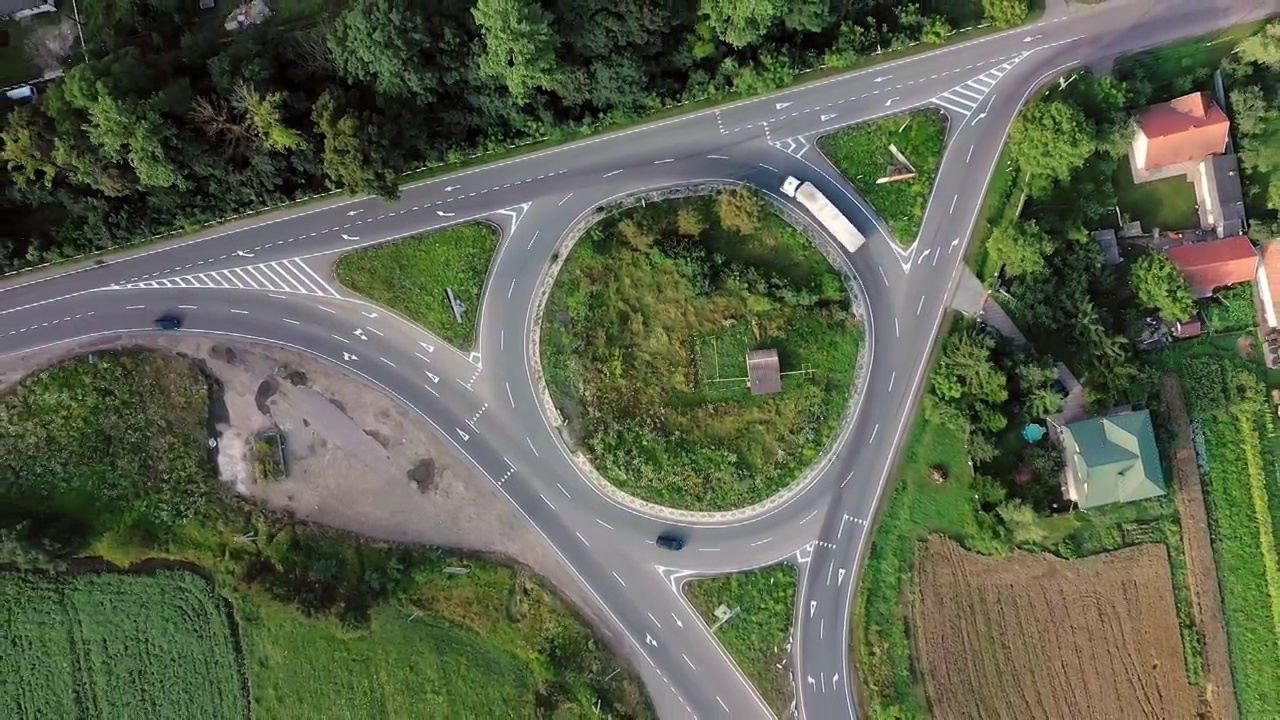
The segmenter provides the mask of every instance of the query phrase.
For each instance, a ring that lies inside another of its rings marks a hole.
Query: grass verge
[[[491,225],[479,221],[445,228],[349,253],[338,260],[334,272],[341,283],[378,304],[397,311],[463,351],[471,349],[475,342],[476,319],[479,315],[484,282],[498,242],[498,231]],[[462,322],[456,320],[447,293],[449,289],[463,305]]]
[[[894,238],[901,245],[908,246],[915,242],[937,174],[946,139],[946,119],[940,111],[924,110],[852,127],[820,138],[818,148],[866,200],[886,224]],[[896,174],[899,163],[890,150],[892,144],[914,167],[915,176],[910,179],[879,183],[879,179]]]
[[[1196,201],[1194,186],[1183,176],[1171,177],[1139,184],[1134,184],[1128,160],[1119,164],[1113,178],[1118,204],[1126,219],[1139,221],[1145,231],[1150,232],[1157,228],[1168,230],[1179,230],[1197,227],[1199,222],[1195,210]]]
[[[4,617],[6,651],[0,655],[0,705],[8,718],[103,717],[171,717],[227,719],[248,717],[245,677],[224,602],[207,580],[188,572],[167,570],[144,574],[93,572],[63,575],[0,574],[0,616]]]
[[[551,291],[543,320],[541,349],[548,388],[576,444],[582,447],[605,479],[644,500],[692,510],[726,510],[756,503],[779,491],[818,457],[842,416],[848,400],[862,330],[850,312],[849,298],[839,275],[804,236],[775,213],[754,191],[738,190],[720,194],[650,203],[628,209],[591,227],[567,259]],[[778,352],[781,392],[753,395],[747,386],[746,353],[759,348]]]
[[[716,629],[715,635],[777,715],[784,718],[794,700],[788,650],[797,588],[796,571],[790,564],[784,564],[718,577],[697,579],[685,585],[685,594],[709,627],[719,622],[715,611],[722,605],[735,614]]]
[[[523,572],[491,561],[414,546],[370,542],[296,521],[243,500],[218,480],[208,457],[209,383],[191,361],[151,353],[106,353],[52,367],[26,380],[0,404],[0,557],[20,556],[24,563],[59,571],[65,558],[98,557],[122,567],[155,557],[202,566],[212,575],[217,590],[235,605],[254,715],[277,718],[354,717],[524,717],[534,708],[552,717],[614,716],[644,718],[653,716],[640,682],[559,598]],[[138,612],[118,625],[131,641],[146,647],[165,636],[128,629],[131,623],[158,622],[152,612]],[[77,632],[116,633],[109,616],[87,617]],[[140,676],[149,687],[168,673],[191,672],[157,662]],[[40,668],[18,673],[24,683],[48,682]],[[215,717],[207,712],[181,712],[174,717]],[[52,689],[32,699],[47,704]],[[197,649],[210,643],[185,642]]]

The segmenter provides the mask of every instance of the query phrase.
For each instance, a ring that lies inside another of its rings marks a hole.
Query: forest
[[[875,52],[946,40],[954,28],[1015,25],[1027,17],[1027,0],[853,0],[701,0],[696,3],[671,0],[443,0],[431,3],[384,0],[315,0],[280,4],[275,18],[231,33],[222,26],[228,3],[206,12],[188,0],[103,0],[81,4],[85,52],[73,55],[64,76],[44,86],[36,103],[0,106],[0,269],[9,270],[98,250],[332,190],[395,197],[400,174],[541,138],[562,138],[633,120],[677,103],[762,92],[790,83],[804,70],[849,67]]]

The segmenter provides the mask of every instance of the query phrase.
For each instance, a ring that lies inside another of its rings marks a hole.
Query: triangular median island
[[[943,114],[936,110],[922,110],[851,127],[820,138],[817,146],[827,158],[868,202],[898,243],[907,247],[915,242],[935,181],[945,145],[947,126]]]

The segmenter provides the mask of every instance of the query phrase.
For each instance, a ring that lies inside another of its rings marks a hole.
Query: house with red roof
[[[1226,238],[1187,243],[1167,248],[1165,252],[1187,280],[1195,297],[1200,298],[1211,296],[1217,288],[1247,282],[1254,279],[1259,265],[1258,252],[1247,236],[1234,236]]]
[[[1198,92],[1150,106],[1140,113],[1137,120],[1137,128],[1131,150],[1131,159],[1135,169],[1149,176],[1141,179],[1135,174],[1135,180],[1155,179],[1160,170],[1189,163],[1198,163],[1209,156],[1223,153],[1226,149],[1231,121],[1206,92]],[[1170,174],[1185,174],[1185,168]]]

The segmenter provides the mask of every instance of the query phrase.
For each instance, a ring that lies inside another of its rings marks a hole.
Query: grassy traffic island
[[[702,619],[712,628],[717,639],[738,665],[778,717],[786,717],[794,701],[791,673],[790,652],[791,633],[797,587],[797,576],[794,566],[784,563],[764,568],[718,577],[696,579],[684,586],[685,594]]]
[[[774,213],[755,191],[741,189],[713,195],[650,203],[615,214],[589,229],[567,258],[551,291],[542,325],[542,358],[548,387],[573,439],[608,482],[643,500],[696,511],[728,510],[760,502],[783,488],[817,457],[837,425],[849,397],[862,330],[850,312],[850,301],[840,275],[800,232]],[[772,376],[780,391],[754,395],[748,385],[747,352],[762,349],[778,353]]]
[[[336,263],[335,274],[342,284],[378,304],[394,310],[461,350],[466,351],[474,347],[476,322],[480,309],[484,284],[499,238],[496,228],[485,222],[473,222],[448,227],[346,254]],[[448,296],[450,289],[462,306],[462,322],[456,318]]]
[[[819,149],[872,207],[900,245],[909,246],[916,241],[938,171],[945,144],[947,128],[945,116],[937,110],[924,110],[859,125],[821,137],[818,142]],[[893,153],[891,147],[896,149],[909,164],[904,164]],[[906,177],[898,180],[878,181],[894,177]]]
[[[216,477],[207,446],[211,386],[192,361],[151,353],[99,353],[93,361],[74,360],[33,375],[0,401],[0,612],[6,619],[6,651],[0,659],[0,705],[8,718],[93,717],[288,718],[441,717],[653,717],[641,684],[555,595],[519,569],[419,546],[369,542],[273,513],[234,494]]]

